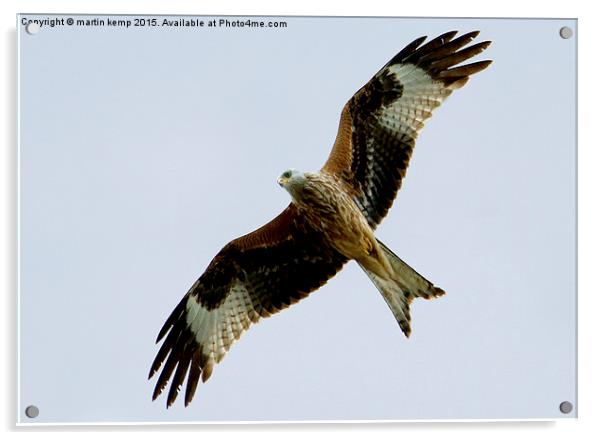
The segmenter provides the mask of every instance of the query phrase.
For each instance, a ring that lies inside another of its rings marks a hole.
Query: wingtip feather
[[[475,30],[470,32],[469,32],[464,35],[472,39],[476,38],[480,33],[480,30]]]
[[[440,78],[444,79],[447,78],[458,78],[467,77],[471,75],[475,74],[485,69],[491,64],[492,60],[484,60],[460,66],[442,71],[438,74]]]
[[[155,401],[162,392],[164,387],[165,386],[159,386],[159,384],[157,384],[154,389],[152,396],[152,400]]]
[[[469,80],[470,78],[467,76],[463,77],[457,78],[450,78],[449,80],[445,80],[443,81],[446,87],[451,90],[456,90],[461,88],[464,87]]]

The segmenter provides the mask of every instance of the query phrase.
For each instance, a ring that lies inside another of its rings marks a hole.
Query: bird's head
[[[288,169],[281,174],[277,181],[278,184],[285,189],[292,195],[303,187],[306,182],[306,176],[302,172],[292,169]]]

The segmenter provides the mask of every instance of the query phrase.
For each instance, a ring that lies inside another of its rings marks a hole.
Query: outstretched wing
[[[251,324],[280,311],[303,298],[322,285],[340,269],[347,259],[322,241],[321,235],[309,229],[298,214],[295,206],[291,204],[277,217],[261,228],[226,245],[214,258],[206,270],[194,284],[169,317],[160,331],[157,340],[165,339],[151,367],[149,378],[164,364],[153,394],[153,399],[157,398],[173,376],[167,399],[168,408],[175,400],[188,373],[185,397],[185,406],[192,401],[199,379],[206,381],[212,373],[214,365],[220,361],[232,345]]]
[[[426,37],[419,38],[403,49],[348,101],[342,112],[338,133],[332,152],[322,170],[340,176],[348,185],[356,203],[363,212],[370,225],[375,228],[384,217],[391,206],[403,179],[419,132],[434,110],[455,90],[466,84],[470,75],[485,69],[492,61],[480,61],[457,67],[453,67],[482,52],[491,43],[487,41],[463,48],[479,34],[479,31],[471,32],[454,39],[457,32],[453,31],[444,34],[423,45]]]

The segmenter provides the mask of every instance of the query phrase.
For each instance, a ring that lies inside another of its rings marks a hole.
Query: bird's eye
[[[291,178],[292,174],[293,173],[289,170],[283,173],[283,177],[287,179]]]

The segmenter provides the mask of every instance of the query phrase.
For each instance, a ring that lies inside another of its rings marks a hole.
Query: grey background
[[[31,37],[19,24],[20,186],[19,363],[19,422],[51,422],[529,418],[569,417],[557,409],[564,399],[576,403],[575,142],[576,37],[563,41],[557,32],[564,24],[576,28],[576,20],[286,18],[287,29],[45,28]],[[180,398],[167,412],[163,395],[156,403],[149,400],[154,384],[145,378],[157,348],[153,342],[165,318],[224,243],[272,219],[289,201],[274,179],[287,167],[313,171],[322,165],[335,138],[340,110],[348,98],[403,46],[419,35],[435,36],[450,29],[483,31],[479,38],[495,41],[483,57],[495,62],[444,103],[422,132],[401,192],[376,235],[413,267],[448,292],[444,298],[412,304],[413,335],[405,340],[382,298],[354,262],[326,285],[297,305],[252,327],[234,346],[186,410]],[[23,409],[33,403],[41,409],[37,419],[26,419]]]

